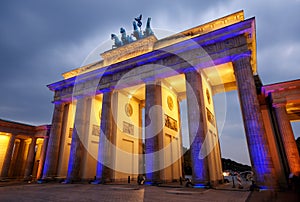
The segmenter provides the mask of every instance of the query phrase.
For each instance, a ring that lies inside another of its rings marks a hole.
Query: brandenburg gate
[[[257,72],[256,53],[256,37],[255,18],[245,19],[243,10],[230,15],[159,40],[155,36],[150,26],[151,17],[148,19],[145,31],[141,30],[141,16],[135,19],[133,36],[127,35],[125,29],[121,28],[121,40],[117,35],[111,34],[114,41],[113,48],[101,54],[102,60],[78,68],[63,74],[64,79],[48,86],[54,93],[54,109],[52,123],[43,172],[43,178],[56,177],[64,178],[66,183],[92,179],[94,183],[102,183],[127,180],[129,175],[134,180],[139,175],[144,175],[148,184],[162,183],[177,180],[182,176],[182,115],[181,102],[186,100],[187,106],[188,128],[192,165],[192,181],[197,185],[213,185],[223,181],[219,136],[216,124],[213,95],[237,89],[240,102],[248,148],[256,183],[263,187],[278,187],[287,185],[287,175],[291,172],[300,172],[299,155],[295,153],[296,147],[286,109],[287,102],[274,102],[270,97],[276,90],[276,86],[262,86]],[[295,89],[300,90],[299,81],[295,81]],[[275,124],[278,131],[273,131]],[[282,155],[288,156],[284,161]],[[269,115],[274,108],[274,114]],[[279,141],[282,147],[278,149]]]

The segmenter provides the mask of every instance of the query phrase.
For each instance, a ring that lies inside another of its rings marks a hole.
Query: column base
[[[49,183],[47,182],[54,181],[52,178],[39,178],[41,179],[37,179],[37,183],[40,184]]]
[[[146,180],[144,184],[147,185],[154,186],[158,186],[164,183],[161,181],[148,181]]]
[[[63,180],[65,181],[61,182],[61,184],[72,184],[72,180]]]
[[[154,177],[156,178],[149,178],[151,179],[147,178],[149,179],[146,178],[144,182],[145,185],[158,186],[159,186],[159,185],[164,183],[165,182],[158,177]]]
[[[60,183],[63,184],[72,184],[74,182],[72,180],[68,179],[65,180]]]
[[[7,177],[1,177],[0,180],[0,182],[8,182],[9,181]]]
[[[212,188],[212,185],[210,181],[195,180],[191,180],[193,181],[191,183],[193,188]]]
[[[82,182],[82,179],[80,178],[66,178],[66,179],[61,181],[62,184],[67,184],[78,183]]]
[[[93,180],[89,183],[94,185],[101,184],[102,184],[102,181],[100,180]]]
[[[54,177],[45,177],[37,179],[38,184],[39,183],[43,183],[52,182],[56,181],[56,177],[52,176]]]
[[[110,179],[108,178],[104,179],[98,178],[100,179],[95,179],[90,181],[89,183],[92,184],[106,184],[111,183],[115,181],[114,179]]]

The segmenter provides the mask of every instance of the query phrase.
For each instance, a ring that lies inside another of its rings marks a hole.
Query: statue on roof
[[[126,32],[126,31],[122,26],[120,29],[121,36],[121,40],[114,34],[111,35],[111,39],[114,40],[114,46],[113,44],[112,48],[117,48],[135,41],[132,37],[132,36],[137,40],[139,40],[152,35],[154,34],[153,29],[152,31],[150,24],[151,20],[150,16],[147,20],[146,27],[144,31],[141,30],[142,22],[142,14],[135,18],[134,17],[133,26],[133,32],[131,35],[127,35]]]
[[[140,16],[136,18],[135,17],[135,21],[137,21],[137,25],[140,29],[141,31],[142,21],[141,23],[142,18],[142,14],[140,14]]]
[[[144,32],[145,37],[149,36],[154,34],[154,33],[151,28],[150,25],[151,19],[152,18],[148,17],[145,31]]]
[[[112,48],[117,48],[122,46],[123,44],[123,42],[118,38],[119,37],[114,34],[111,34],[111,39],[114,40],[114,46],[113,44]]]
[[[140,29],[139,31],[138,28],[138,27],[135,21],[133,21],[133,30],[134,30],[132,35],[138,40],[143,38],[143,34]]]
[[[123,43],[123,45],[133,42],[133,41],[132,37],[126,34],[126,30],[122,27],[120,28],[121,38],[121,39]]]

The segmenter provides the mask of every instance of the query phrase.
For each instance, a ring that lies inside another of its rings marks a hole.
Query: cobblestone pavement
[[[140,186],[140,187],[133,185],[101,185],[79,184],[61,184],[50,183],[46,184],[27,184],[4,186],[0,187],[0,202],[13,201],[99,201],[108,202],[112,201],[116,202],[120,201],[124,202],[128,201],[133,202],[150,202],[155,201],[164,202],[173,201],[171,202],[196,201],[246,201],[250,192],[246,191],[232,191],[208,189],[182,188],[161,187],[151,186]]]

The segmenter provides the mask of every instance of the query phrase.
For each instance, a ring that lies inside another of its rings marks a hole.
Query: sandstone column
[[[84,147],[82,141],[85,135],[89,134],[85,134],[86,120],[86,103],[87,99],[83,98],[80,99],[78,99],[76,107],[76,111],[72,137],[71,147],[69,160],[67,177],[66,182],[69,183],[73,181],[79,181],[81,177],[81,164],[84,152]]]
[[[13,169],[14,173],[13,171],[13,176],[16,177],[20,178],[23,177],[22,174],[24,166],[22,165],[24,165],[24,161],[25,157],[24,151],[26,147],[26,143],[24,139],[20,139],[20,142],[18,152],[16,158],[15,164]]]
[[[209,181],[209,176],[207,155],[204,148],[201,148],[205,139],[205,132],[203,116],[205,116],[204,101],[203,96],[202,83],[202,79],[200,74],[196,71],[190,71],[185,73],[186,83],[187,110],[188,118],[189,132],[190,146],[191,156],[193,175],[193,179],[194,183],[199,184],[207,184]]]
[[[111,181],[113,177],[112,163],[114,156],[113,158],[111,147],[113,135],[113,128],[112,105],[112,93],[111,91],[109,92],[104,92],[103,95],[102,106],[100,132],[98,151],[98,158],[96,174],[97,182],[100,183],[105,183]]]
[[[8,177],[12,177],[15,176],[15,172],[17,167],[16,164],[17,166],[17,160],[21,144],[21,140],[16,137],[12,157],[9,170],[8,171]]]
[[[284,147],[285,153],[287,157],[288,163],[290,170],[290,172],[295,174],[300,171],[300,162],[299,155],[292,128],[286,111],[285,104],[273,104],[276,113],[277,121],[279,128]]]
[[[264,127],[255,85],[254,80],[253,74],[250,62],[250,55],[243,55],[233,60],[233,64],[234,72],[236,79],[239,97],[243,118],[244,125],[250,157],[251,161],[255,174],[257,184],[265,186],[272,187],[276,186],[275,181],[275,177],[273,163],[271,157]]]
[[[46,152],[47,151],[48,139],[49,139],[48,137],[44,137],[42,148],[41,155],[40,154],[40,159],[38,167],[37,175],[36,178],[38,179],[42,177],[42,175],[41,177],[43,171]]]
[[[47,148],[46,157],[43,172],[43,178],[52,177],[56,176],[57,174],[58,159],[59,153],[60,143],[61,137],[62,125],[64,109],[64,104],[62,103],[56,103],[54,109],[53,117],[52,120],[52,124],[50,132],[48,145]]]
[[[31,144],[30,144],[28,153],[25,166],[25,172],[24,177],[27,178],[32,174],[32,170],[34,162],[36,141],[36,137],[32,137],[31,140]]]
[[[179,97],[177,97],[178,114],[178,128],[179,132],[178,139],[179,139],[178,144],[178,155],[180,156],[177,156],[178,160],[177,162],[179,167],[179,177],[183,177],[184,175],[184,158],[183,147],[182,132],[181,115],[181,111],[180,102],[181,102]]]
[[[141,175],[145,173],[144,166],[144,162],[145,164],[144,160],[143,149],[144,151],[143,145],[142,132],[143,122],[142,124],[143,120],[142,115],[143,113],[142,112],[143,106],[140,102],[139,107],[139,126],[138,124],[139,129],[138,136],[139,134],[138,147],[138,152],[139,156],[138,163],[139,174],[141,174]]]
[[[15,141],[15,135],[13,134],[11,134],[8,145],[6,152],[5,157],[3,164],[1,173],[1,177],[4,178],[8,177],[8,175],[9,171],[12,158],[13,152]]]
[[[158,150],[162,149],[163,127],[163,115],[161,110],[162,106],[161,87],[160,82],[151,82],[146,85],[146,89],[145,112],[145,153],[146,157],[145,161],[146,181],[151,184],[155,184],[161,181],[161,173],[160,169],[164,169],[161,164],[164,158],[163,153],[159,153],[162,155],[159,155]]]

